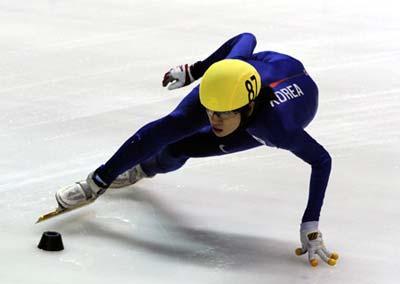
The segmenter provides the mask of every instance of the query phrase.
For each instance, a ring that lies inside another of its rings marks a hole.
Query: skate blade
[[[39,217],[35,224],[45,221],[60,215],[70,212],[93,203],[95,199],[88,201],[77,206],[76,207],[64,209],[59,207],[54,210]]]

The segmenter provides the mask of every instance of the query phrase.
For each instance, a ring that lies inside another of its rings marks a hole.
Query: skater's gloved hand
[[[56,192],[56,199],[58,203],[59,207],[66,209],[74,208],[82,205],[86,203],[91,202],[98,198],[100,195],[104,193],[108,186],[94,173],[90,173],[85,181],[77,182],[69,186],[62,188]]]
[[[314,267],[318,265],[317,255],[325,262],[332,266],[336,265],[337,260],[339,257],[337,253],[330,253],[326,248],[322,238],[322,233],[318,229],[318,221],[312,221],[310,222],[305,222],[301,224],[300,233],[302,248],[296,248],[296,255],[302,255],[308,252],[309,262]]]
[[[166,73],[165,74],[162,83],[163,87],[165,87],[170,83],[171,83],[168,87],[169,90],[171,90],[183,87],[188,85],[194,81],[194,79],[191,73],[191,68],[188,64],[184,64],[171,69]]]

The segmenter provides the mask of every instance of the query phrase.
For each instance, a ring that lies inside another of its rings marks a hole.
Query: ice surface
[[[204,0],[200,1],[44,0],[29,1],[0,0],[0,284],[31,283],[313,283],[397,283],[400,276],[398,265],[400,230],[399,188],[400,150],[400,25],[397,1],[270,1]],[[274,50],[290,54],[302,60],[320,88],[320,109],[308,131],[329,150],[333,158],[333,169],[321,217],[320,226],[329,249],[338,251],[341,257],[336,268],[322,264],[315,269],[309,268],[306,258],[294,256],[294,250],[299,244],[298,228],[308,194],[309,167],[290,153],[270,148],[261,148],[221,158],[191,160],[179,171],[144,181],[134,188],[109,192],[90,207],[34,226],[37,216],[55,207],[54,194],[59,187],[81,179],[103,162],[140,126],[169,112],[191,88],[169,92],[161,87],[162,76],[170,67],[203,59],[227,39],[245,30],[254,33],[259,41],[256,51]],[[57,253],[44,252],[36,248],[42,232],[53,229],[63,234],[65,251]]]

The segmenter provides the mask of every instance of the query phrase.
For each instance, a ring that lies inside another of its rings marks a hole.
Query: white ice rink
[[[0,0],[0,284],[147,283],[313,283],[334,284],[399,283],[400,225],[400,26],[398,1],[310,1],[171,0],[167,1],[91,0]],[[328,248],[339,253],[341,258],[335,268],[321,262],[317,268],[309,267],[306,256],[294,256],[294,249],[299,246],[299,224],[306,204],[310,171],[309,166],[288,152],[266,147],[223,157],[191,160],[179,171],[144,181],[129,189],[110,191],[92,205],[67,215],[35,225],[38,216],[55,207],[54,195],[57,189],[81,179],[108,159],[140,126],[170,112],[192,87],[171,92],[160,87],[163,74],[171,67],[204,59],[230,37],[245,31],[254,33],[259,41],[255,51],[271,50],[287,53],[300,59],[320,87],[320,105],[318,113],[308,130],[333,156],[333,168],[319,224]],[[43,231],[54,230],[62,233],[65,249],[61,252],[45,252],[36,247]]]

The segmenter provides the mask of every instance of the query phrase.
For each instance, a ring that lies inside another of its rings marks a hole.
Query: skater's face
[[[207,110],[207,114],[211,125],[212,130],[215,135],[219,137],[223,137],[228,135],[232,133],[239,127],[241,120],[241,114],[238,112],[231,111],[227,112],[216,112],[209,110]]]

